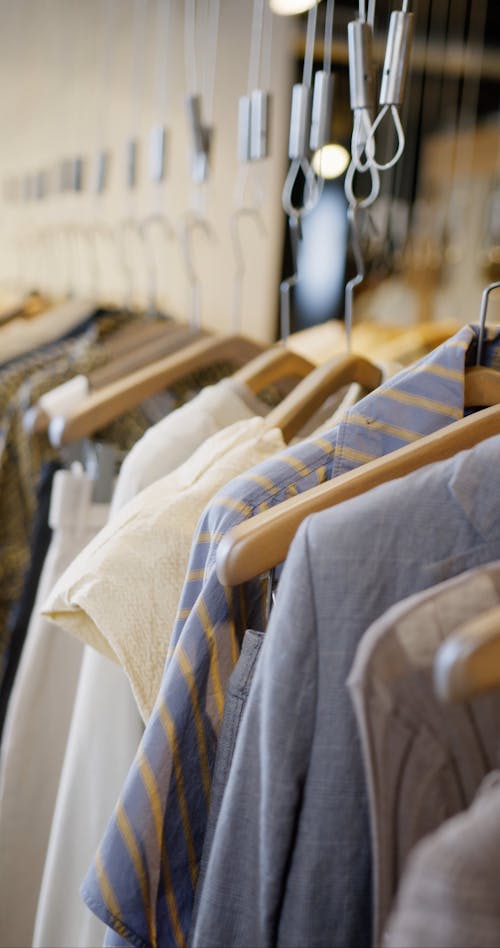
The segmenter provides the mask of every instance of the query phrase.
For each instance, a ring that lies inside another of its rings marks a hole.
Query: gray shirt
[[[500,439],[499,435],[454,458],[423,469],[306,520],[298,532],[287,559],[244,715],[213,841],[193,939],[194,946],[284,946],[361,948],[371,942],[371,854],[367,797],[357,729],[346,685],[358,642],[368,626],[398,600],[475,566],[500,558]]]
[[[369,801],[374,879],[374,942],[378,944],[408,854],[417,842],[447,819],[469,806],[486,773],[497,765],[500,739],[500,691],[482,696],[469,703],[443,705],[434,694],[433,667],[437,648],[459,625],[500,602],[500,562],[463,574],[407,599],[393,607],[366,632],[360,643],[348,683],[352,694],[360,731]]]
[[[500,948],[500,772],[486,778],[477,797],[470,809],[449,820],[437,831],[421,842],[410,857],[394,912],[390,920],[384,943],[387,948],[453,948],[460,945],[469,948]]]

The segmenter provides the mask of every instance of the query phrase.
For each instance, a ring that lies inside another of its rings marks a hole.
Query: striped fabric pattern
[[[393,377],[351,409],[336,428],[319,439],[302,442],[232,481],[210,502],[198,524],[160,693],[137,755],[98,852],[82,886],[82,894],[88,906],[118,935],[139,948],[187,944],[210,795],[210,784],[228,679],[236,662],[245,628],[265,628],[266,581],[263,577],[234,590],[222,587],[215,573],[216,550],[221,537],[236,524],[288,498],[450,424],[464,415],[464,367],[474,363],[478,329],[467,325],[451,339],[413,366]],[[500,367],[500,330],[491,329],[483,349],[483,364]]]

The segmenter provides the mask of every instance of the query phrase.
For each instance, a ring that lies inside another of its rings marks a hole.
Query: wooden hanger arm
[[[277,343],[259,355],[236,373],[235,378],[247,385],[255,395],[264,390],[269,386],[282,379],[295,376],[302,378],[306,377],[314,368],[314,364],[310,361],[297,353],[289,349],[282,343]]]
[[[324,364],[317,367],[305,377],[287,397],[268,416],[269,426],[279,428],[283,434],[284,440],[288,443],[300,430],[317,409],[319,409],[327,397],[344,386],[356,382],[370,390],[375,389],[383,379],[381,369],[362,356],[350,354],[335,358]]]
[[[496,404],[500,404],[500,371],[482,366],[475,366],[466,369],[465,374],[464,399],[465,407],[470,407],[474,408],[485,407]]]
[[[429,351],[445,342],[463,328],[463,324],[445,321],[426,321],[412,326],[395,339],[388,341],[384,348],[384,358],[388,361],[401,361],[406,362],[414,356],[417,351],[424,350]]]
[[[131,351],[124,352],[104,365],[91,371],[88,375],[88,382],[90,391],[98,390],[128,375],[132,372],[162,357],[180,350],[201,337],[206,338],[207,332],[193,333],[188,327],[177,324],[177,329],[171,329],[163,335],[150,338],[145,342],[138,345]],[[23,427],[30,434],[41,434],[48,431],[52,416],[38,402],[26,411],[23,420]]]
[[[436,693],[445,702],[465,701],[496,688],[500,688],[500,606],[496,606],[459,627],[456,633],[446,640],[437,653],[434,666],[434,678]]]
[[[232,336],[218,339],[211,338],[199,340],[181,351],[165,357],[90,395],[79,408],[67,418],[61,417],[53,419],[49,427],[50,440],[54,447],[58,447],[92,435],[128,411],[132,410],[148,398],[171,386],[192,372],[206,367],[217,362],[229,361],[240,365],[262,351],[262,345],[240,336]]]
[[[124,377],[138,369],[147,366],[162,357],[178,352],[190,344],[202,338],[207,338],[207,332],[194,332],[185,325],[177,324],[176,329],[170,328],[164,335],[150,339],[143,343],[138,341],[136,346],[132,350],[121,355],[89,373],[89,384],[91,391],[96,390]]]
[[[307,516],[353,498],[381,484],[410,473],[428,464],[447,459],[462,450],[472,448],[481,441],[500,433],[500,406],[495,406],[469,416],[378,459],[373,460],[354,470],[302,493],[238,525],[222,539],[217,552],[217,573],[221,583],[227,586],[235,586],[263,574],[285,560],[290,545],[299,526]]]

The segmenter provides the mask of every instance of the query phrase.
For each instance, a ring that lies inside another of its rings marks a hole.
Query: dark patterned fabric
[[[23,648],[43,566],[53,532],[49,525],[49,515],[52,484],[55,473],[62,467],[58,461],[43,464],[40,480],[37,489],[37,506],[30,544],[29,566],[24,576],[21,596],[11,610],[8,621],[8,628],[9,645],[4,654],[5,662],[0,672],[0,742],[9,700]]]
[[[78,373],[86,375],[106,362],[106,353],[102,345],[106,337],[124,326],[126,321],[135,318],[119,312],[98,311],[77,336],[30,353],[0,370],[0,669],[4,651],[9,640],[8,623],[9,613],[21,594],[24,575],[29,563],[30,537],[37,504],[36,490],[43,463],[59,458],[58,452],[50,445],[46,434],[28,434],[23,427],[24,414],[44,394]],[[112,444],[117,450],[119,457],[124,455],[158,418],[158,412],[170,404],[170,410],[181,406],[207,384],[213,384],[235,370],[230,363],[219,363],[193,373],[169,390],[167,402],[164,395],[148,400],[144,405],[128,413],[99,432],[95,439]]]

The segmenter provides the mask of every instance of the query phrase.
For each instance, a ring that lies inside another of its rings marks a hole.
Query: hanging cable
[[[243,220],[252,222],[260,235],[265,235],[266,231],[261,211],[264,197],[263,183],[260,175],[263,165],[262,159],[267,157],[269,149],[269,134],[268,123],[269,115],[272,19],[263,0],[254,0],[252,18],[247,93],[239,98],[238,121],[238,149],[239,165],[234,194],[234,208],[230,222],[230,231],[235,263],[232,298],[232,327],[234,332],[241,331],[242,316],[243,286],[245,271],[245,257],[241,237],[241,224]]]
[[[391,13],[388,36],[384,61],[379,101],[380,109],[368,132],[365,149],[370,165],[380,170],[386,170],[395,166],[404,152],[405,136],[399,111],[404,101],[411,49],[414,16],[408,9],[408,0],[403,0],[402,9]],[[397,148],[395,154],[385,163],[377,162],[375,155],[375,134],[384,118],[390,111],[397,137]]]
[[[330,140],[334,90],[334,76],[331,69],[331,55],[333,35],[334,5],[334,0],[327,0],[325,16],[323,70],[317,70],[315,74],[312,104],[312,114],[310,136],[310,146],[313,151],[323,148]]]
[[[215,84],[220,7],[220,0],[185,0],[185,55],[186,83],[188,94],[186,105],[191,139],[191,177],[195,185],[201,185],[208,180],[214,113]],[[200,204],[202,191],[198,188],[196,194],[195,203]]]
[[[378,170],[370,161],[367,151],[367,142],[371,125],[374,102],[374,85],[375,77],[372,52],[373,32],[372,23],[368,22],[366,16],[366,2],[359,0],[359,18],[348,23],[348,45],[350,102],[353,113],[353,128],[351,140],[351,160],[345,177],[345,192],[350,207],[367,207],[375,201],[380,191],[380,180]],[[354,190],[354,179],[356,174],[368,173],[370,177],[370,193],[362,199],[357,197]],[[373,19],[375,12],[375,3],[371,1],[368,14]]]
[[[312,79],[317,19],[317,3],[308,11],[305,53],[303,67],[302,82],[293,85],[288,154],[291,161],[282,194],[282,206],[289,217],[301,217],[315,206],[321,192],[322,183],[317,179],[308,157],[308,151],[311,131]],[[302,200],[297,206],[293,202],[293,191],[300,173],[304,178],[304,184]]]

